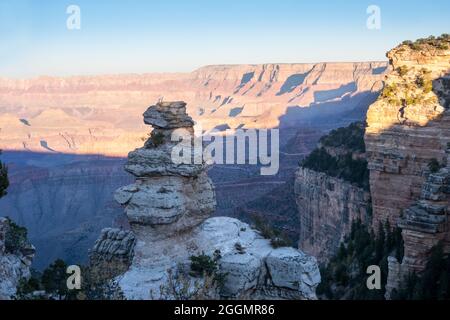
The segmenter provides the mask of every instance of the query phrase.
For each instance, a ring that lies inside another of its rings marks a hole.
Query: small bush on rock
[[[19,226],[12,221],[12,220],[7,217],[9,226],[6,233],[5,238],[5,246],[6,252],[11,253],[15,253],[28,244],[27,235],[27,228]]]
[[[432,158],[428,164],[428,167],[431,173],[435,173],[439,171],[441,169],[441,165],[440,164],[436,158]]]

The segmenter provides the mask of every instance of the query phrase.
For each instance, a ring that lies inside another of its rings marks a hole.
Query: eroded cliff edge
[[[337,251],[344,238],[350,231],[353,222],[358,220],[364,223],[371,223],[371,199],[368,186],[368,176],[367,163],[365,159],[364,134],[364,123],[353,123],[349,127],[337,129],[322,137],[318,146],[303,162],[295,176],[294,191],[300,219],[300,231],[299,248],[318,258],[319,262],[326,263]]]
[[[272,248],[271,243],[248,225],[232,218],[208,218],[215,208],[216,203],[214,189],[203,164],[174,164],[171,158],[172,149],[180,143],[172,141],[171,136],[176,130],[191,139],[184,140],[186,147],[193,146],[193,121],[186,113],[186,104],[182,102],[160,103],[149,108],[144,114],[144,121],[154,128],[144,147],[130,153],[125,169],[136,177],[136,183],[119,189],[114,198],[124,206],[132,231],[106,230],[98,240],[91,254],[91,264],[92,268],[109,266],[110,285],[120,292],[120,296],[127,299],[160,299],[189,298],[252,298],[293,299],[316,299],[315,290],[320,281],[320,273],[315,258],[293,248]],[[207,267],[213,275],[212,280],[197,270]]]
[[[386,297],[390,298],[393,290],[398,288],[408,275],[414,273],[420,274],[426,267],[432,249],[441,242],[444,253],[450,253],[450,226],[448,218],[450,211],[450,192],[449,188],[450,174],[449,162],[450,134],[450,36],[444,35],[438,38],[421,39],[414,43],[406,42],[390,51],[387,55],[394,71],[387,75],[384,89],[379,99],[369,109],[367,119],[368,126],[365,140],[367,148],[374,218],[373,223],[374,228],[388,220],[392,225],[401,227],[404,244],[404,257],[401,262],[391,256],[389,259],[389,273]]]

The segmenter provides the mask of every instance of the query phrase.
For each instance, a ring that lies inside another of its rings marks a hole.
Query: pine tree
[[[7,194],[6,190],[8,187],[9,186],[8,173],[7,167],[0,161],[0,198],[6,195]],[[1,151],[0,149],[0,153],[1,155]]]
[[[67,265],[62,259],[58,259],[46,269],[43,273],[41,280],[42,284],[44,288],[47,293],[53,293],[58,295],[60,300],[61,299],[68,294],[68,289],[66,283],[67,276],[66,273]]]

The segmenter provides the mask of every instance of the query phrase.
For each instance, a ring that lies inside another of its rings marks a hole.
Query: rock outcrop
[[[329,258],[335,254],[344,238],[350,231],[353,222],[358,221],[365,223],[369,222],[371,218],[371,210],[370,193],[368,189],[368,176],[367,163],[365,159],[364,134],[364,123],[356,122],[347,127],[334,130],[321,138],[318,147],[309,156],[305,158],[295,177],[294,189],[300,224],[299,248],[304,251],[315,256],[322,263],[328,262]]]
[[[366,144],[370,174],[370,183],[373,205],[373,224],[376,228],[380,223],[389,220],[392,227],[396,224],[403,211],[420,197],[422,187],[429,173],[428,164],[435,158],[441,165],[446,159],[446,146],[450,139],[449,91],[450,53],[447,40],[443,39],[440,43],[404,44],[387,53],[393,70],[386,78],[385,87],[380,97],[369,109],[367,116]]]
[[[25,241],[25,238],[20,244],[15,242],[13,247],[9,247],[8,242],[12,239],[16,239],[16,237],[11,234],[13,226],[11,224],[10,220],[4,218],[0,218],[0,300],[7,300],[11,299],[15,296],[17,288],[21,279],[26,279],[31,276],[30,267],[34,256],[35,250],[33,246]]]
[[[299,248],[309,254],[313,255],[321,262],[327,262],[330,257],[337,252],[340,244],[349,233],[353,221],[360,220],[365,223],[370,220],[370,193],[367,191],[344,180],[330,176],[324,173],[315,171],[305,168],[301,168],[296,172],[295,188],[296,201],[300,218],[300,231]]]
[[[450,213],[450,145],[447,149],[447,155],[446,166],[442,168],[437,172],[430,174],[422,188],[420,199],[411,206],[405,210],[399,221],[398,225],[402,230],[402,234],[405,250],[402,262],[390,256],[388,262],[389,269],[387,286],[386,291],[386,298],[389,299],[394,289],[398,289],[409,274],[414,273],[419,274],[424,271],[433,248],[440,243],[443,245],[443,249],[445,253],[450,253],[450,221],[448,217]]]
[[[103,230],[100,237],[99,237],[90,253],[89,258],[90,263],[89,265],[92,279],[94,283],[101,283],[106,280],[113,278],[127,271],[132,262],[136,240],[132,231],[108,228]]]
[[[394,257],[389,257],[389,273],[385,297],[390,298],[393,290],[398,288],[408,274],[415,272],[419,274],[424,270],[432,248],[442,241],[445,253],[450,253],[448,213],[450,201],[449,194],[450,100],[450,37],[444,34],[442,37],[423,39],[414,43],[406,42],[389,52],[388,56],[393,70],[386,78],[385,87],[379,99],[369,108],[367,120],[368,126],[365,139],[370,171],[370,183],[373,205],[373,228],[388,220],[392,226],[399,226],[402,230],[402,235],[404,242],[404,261],[397,261]]]
[[[248,225],[232,218],[208,218],[215,208],[216,203],[214,189],[203,164],[175,164],[171,158],[171,154],[178,141],[172,141],[171,134],[181,129],[189,138],[193,138],[193,123],[186,113],[186,104],[182,102],[165,103],[161,102],[149,108],[144,115],[145,122],[153,126],[154,130],[144,147],[130,153],[125,169],[136,177],[136,182],[132,185],[121,188],[115,193],[115,199],[124,206],[136,241],[131,265],[125,273],[114,278],[112,282],[122,293],[126,299],[172,299],[177,297],[176,288],[183,286],[188,293],[206,285],[206,279],[199,279],[190,272],[190,257],[204,255],[217,258],[218,273],[224,278],[220,286],[209,289],[206,295],[210,298],[236,298],[315,299],[315,289],[321,279],[316,259],[293,248],[273,248],[269,240],[265,239]],[[96,247],[100,247],[112,230],[107,230],[101,237]],[[193,139],[184,140],[187,145],[193,145]]]
[[[207,66],[190,73],[176,74],[132,74],[72,77],[40,77],[32,79],[0,79],[0,149],[4,150],[4,162],[8,163],[11,183],[9,196],[0,200],[0,212],[7,212],[10,217],[28,228],[30,239],[38,250],[33,266],[40,271],[59,257],[71,264],[86,264],[88,248],[94,245],[96,235],[105,227],[114,227],[125,217],[109,195],[119,187],[131,183],[132,179],[123,169],[122,158],[126,158],[129,151],[139,147],[148,131],[140,116],[150,101],[157,101],[161,96],[169,100],[187,99],[189,114],[206,130],[226,125],[232,129],[243,127],[269,128],[278,125],[280,117],[293,127],[291,132],[280,131],[281,147],[300,127],[314,132],[301,136],[301,142],[285,154],[280,153],[280,173],[290,177],[302,153],[310,153],[309,147],[322,135],[323,121],[331,128],[346,124],[357,116],[361,119],[380,89],[387,62],[356,63],[280,64]],[[244,167],[216,166],[210,176],[215,182],[219,215],[230,216],[237,207],[270,193],[278,181],[262,183],[253,177],[255,171]],[[121,158],[99,158],[98,155]],[[244,183],[248,192],[242,193]],[[279,223],[287,223],[283,217]],[[307,125],[298,125],[303,120]],[[304,149],[297,152],[296,147]]]

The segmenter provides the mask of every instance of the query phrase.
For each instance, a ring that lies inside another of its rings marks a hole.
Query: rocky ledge
[[[184,102],[164,102],[151,107],[144,113],[145,123],[152,125],[154,129],[144,147],[130,153],[125,169],[136,176],[136,183],[122,188],[115,193],[115,199],[124,206],[135,240],[123,242],[126,237],[132,238],[131,234],[122,234],[121,238],[106,236],[113,232],[116,236],[120,231],[107,230],[103,233],[91,255],[91,264],[104,259],[118,259],[123,262],[132,257],[131,263],[127,271],[116,276],[110,282],[112,287],[118,288],[125,299],[223,298],[315,299],[315,290],[320,281],[320,274],[316,259],[294,248],[272,248],[271,243],[248,225],[232,218],[209,218],[216,205],[214,189],[203,164],[189,165],[175,165],[170,158],[174,145],[170,138],[174,130],[182,129],[193,138],[193,120],[187,115]],[[214,265],[214,275],[193,273],[193,257],[201,257],[204,263]],[[100,250],[102,246],[110,248],[121,248],[125,250]]]
[[[22,233],[23,237],[22,237],[15,233],[17,226],[8,219],[6,218],[0,218],[0,300],[8,300],[13,298],[16,294],[17,287],[21,279],[27,279],[31,276],[30,269],[35,252],[35,248],[26,240],[26,235]]]

